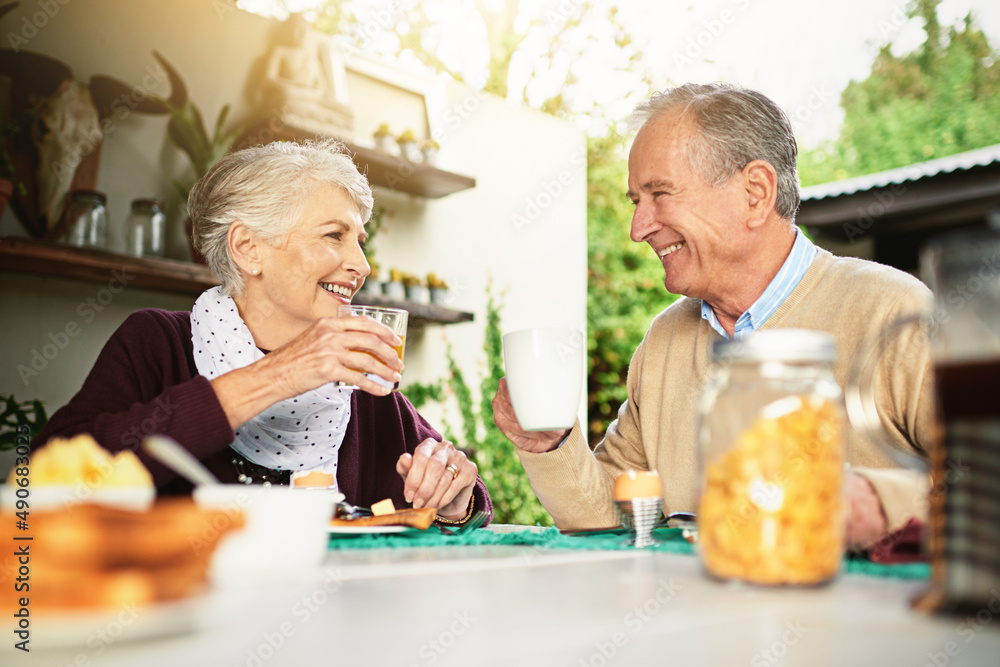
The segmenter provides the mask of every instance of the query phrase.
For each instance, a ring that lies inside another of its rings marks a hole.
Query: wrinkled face
[[[82,160],[103,138],[97,110],[87,87],[72,80],[66,80],[52,97],[45,100],[36,108],[32,131],[32,138],[39,154],[39,199],[40,209],[47,217],[47,224],[51,227],[59,219],[64,201],[77,168]]]
[[[274,245],[266,244],[259,278],[261,290],[255,290],[254,298],[265,301],[254,304],[255,308],[272,313],[272,317],[284,327],[302,331],[319,318],[337,316],[338,306],[349,303],[371,270],[361,248],[367,236],[359,210],[343,190],[333,185],[323,184],[307,189],[308,199],[300,217],[286,238]]]
[[[732,288],[733,280],[739,280],[740,264],[748,252],[745,221],[747,197],[740,172],[718,187],[710,185],[689,165],[688,152],[696,131],[689,121],[669,115],[646,123],[635,138],[629,157],[628,196],[635,206],[631,227],[631,239],[636,242],[647,243],[657,255],[664,268],[667,291],[712,302]]]

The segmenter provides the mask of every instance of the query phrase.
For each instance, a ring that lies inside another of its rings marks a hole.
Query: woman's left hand
[[[397,460],[397,471],[404,480],[404,496],[415,508],[434,507],[438,509],[438,515],[448,519],[460,519],[466,515],[478,474],[478,467],[449,441],[439,442],[428,438],[416,447],[413,454],[405,453]]]

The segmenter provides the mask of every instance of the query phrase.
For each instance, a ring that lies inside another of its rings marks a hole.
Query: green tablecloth
[[[350,549],[439,547],[469,545],[521,545],[548,549],[595,550],[633,549],[624,535],[607,532],[587,535],[563,535],[556,528],[515,530],[508,532],[492,532],[488,530],[477,530],[461,535],[444,535],[434,528],[428,530],[396,535],[374,535],[370,534],[332,537],[329,544],[331,550]],[[844,572],[848,574],[887,578],[910,579],[927,579],[930,574],[930,565],[925,563],[890,565],[877,564],[863,558],[851,557],[845,559]],[[655,544],[647,549],[651,551],[693,555],[696,549],[682,537],[680,529],[662,528],[654,531]]]

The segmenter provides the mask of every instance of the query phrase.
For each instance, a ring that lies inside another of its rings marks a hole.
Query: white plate
[[[329,529],[330,536],[347,535],[378,534],[397,534],[404,533],[423,532],[421,529],[409,526],[394,525],[386,526],[353,526],[331,525]]]
[[[144,641],[161,637],[195,633],[203,624],[201,614],[207,595],[198,595],[188,599],[132,607],[125,605],[116,608],[67,611],[32,612],[33,617],[30,646],[33,650],[79,647],[97,648],[120,642]],[[12,649],[16,639],[2,642],[0,650]]]
[[[27,500],[31,510],[56,510],[79,503],[91,503],[114,508],[140,512],[148,510],[155,501],[156,492],[153,487],[114,487],[90,488],[82,483],[75,487],[62,485],[46,486],[32,485],[28,490]],[[16,508],[18,486],[0,485],[0,508],[12,513]]]

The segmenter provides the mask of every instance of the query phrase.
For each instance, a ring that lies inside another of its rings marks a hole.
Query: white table
[[[0,664],[154,667],[313,665],[537,665],[600,666],[613,665],[915,665],[1000,665],[1000,602],[970,624],[960,617],[930,618],[909,610],[908,601],[926,583],[844,576],[830,586],[809,590],[778,590],[721,584],[704,578],[696,557],[639,551],[556,551],[514,546],[459,547],[331,551],[318,580],[222,591],[170,610],[123,611],[119,614],[128,625],[104,624],[105,636],[118,635],[109,645],[95,634],[83,647],[33,651],[27,660],[23,654],[0,653]],[[175,624],[179,635],[139,640],[150,626],[162,630]]]

